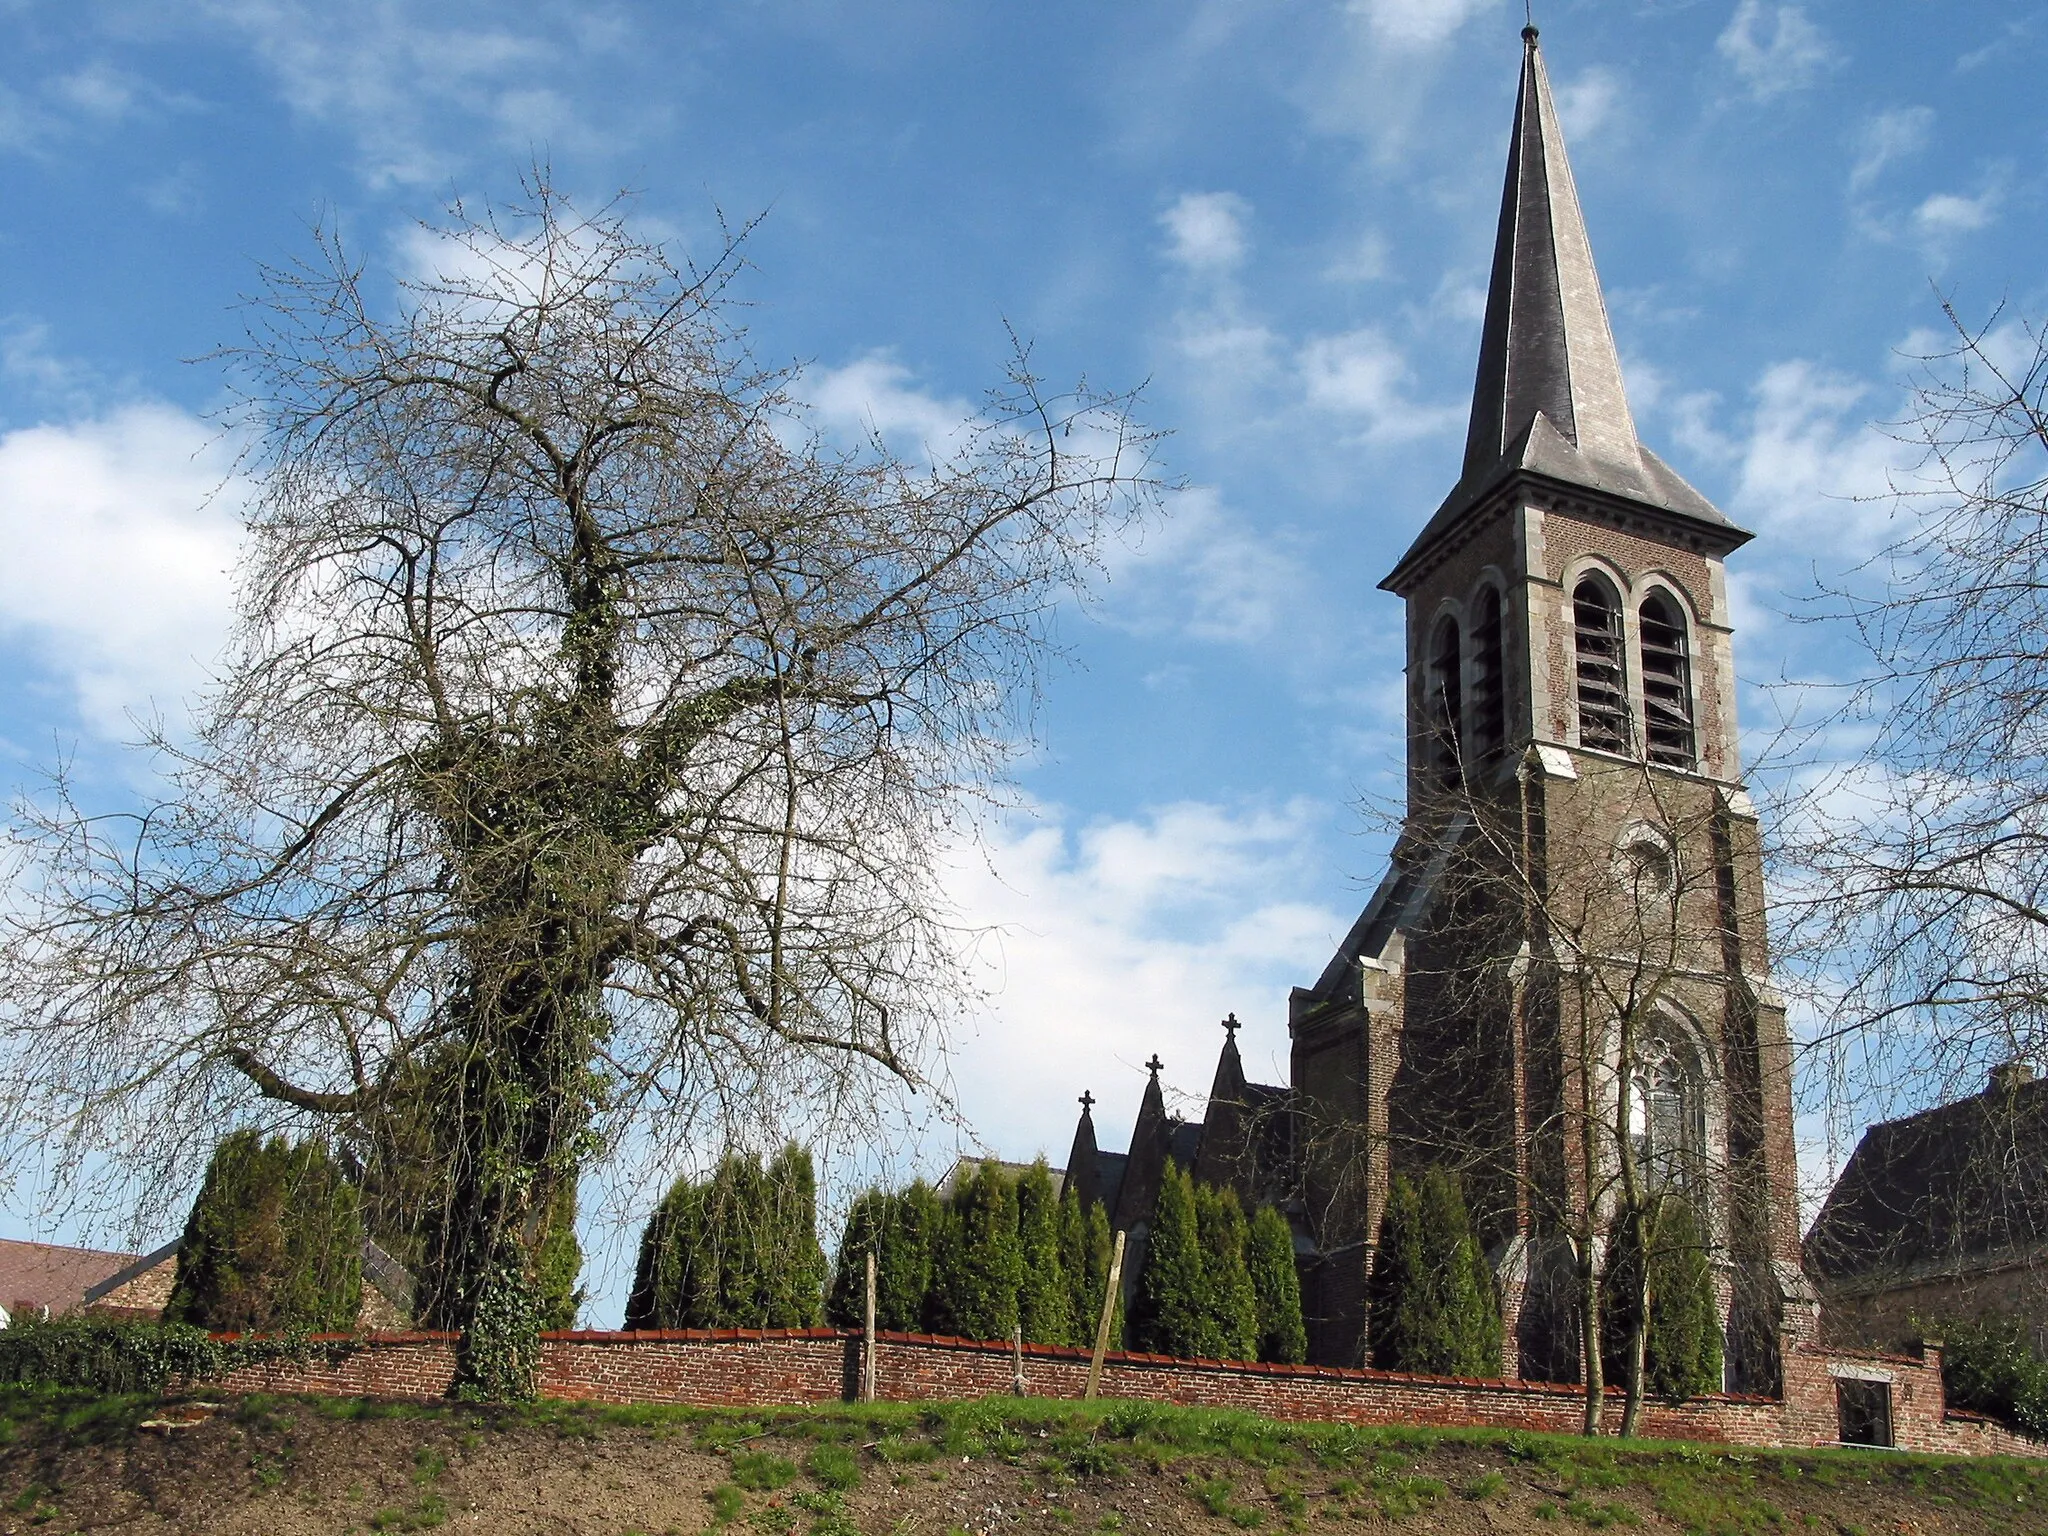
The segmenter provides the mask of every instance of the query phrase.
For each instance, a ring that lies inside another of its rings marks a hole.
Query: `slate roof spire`
[[[1617,495],[1713,530],[1710,541],[1720,554],[1749,538],[1639,441],[1623,383],[1618,356],[1535,27],[1524,27],[1520,85],[1511,139],[1462,473],[1458,483],[1382,587],[1403,593],[1420,558],[1496,485],[1516,470]]]
[[[1524,28],[1523,62],[1465,457],[1465,475],[1482,474],[1500,461],[1541,411],[1566,440],[1591,457],[1641,474],[1640,448],[1624,390],[1617,353],[1534,25]]]

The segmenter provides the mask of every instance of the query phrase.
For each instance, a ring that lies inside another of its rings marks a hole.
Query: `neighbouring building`
[[[2016,1062],[1993,1070],[1980,1094],[1867,1128],[1804,1241],[1806,1265],[1821,1293],[1823,1332],[1833,1342],[1896,1348],[1952,1320],[2028,1319],[2036,1352],[2048,1358],[2048,1081],[2036,1080],[2030,1068]]]
[[[1769,980],[1757,819],[1738,762],[1732,623],[1723,561],[1750,539],[1638,439],[1535,28],[1526,41],[1463,464],[1457,482],[1380,587],[1406,603],[1408,812],[1379,889],[1320,975],[1289,998],[1289,1083],[1247,1082],[1231,1018],[1203,1119],[1181,1122],[1166,1111],[1155,1058],[1127,1155],[1101,1154],[1086,1099],[1068,1165],[1109,1209],[1140,1257],[1165,1158],[1286,1212],[1294,1226],[1314,1362],[1352,1365],[1367,1357],[1367,1296],[1379,1220],[1392,1173],[1433,1163],[1457,1168],[1495,1270],[1509,1327],[1504,1376],[1569,1381],[1580,1369],[1576,1255],[1601,1238],[1620,1167],[1689,1197],[1709,1229],[1732,1389],[1776,1391],[1785,1348],[1814,1329],[1815,1301],[1801,1270],[1785,1011]]]
[[[0,1304],[9,1320],[66,1316],[89,1309],[106,1316],[155,1317],[168,1301],[175,1272],[175,1243],[147,1255],[23,1241],[0,1240]]]
[[[124,1319],[154,1319],[160,1317],[171,1296],[182,1239],[174,1239],[146,1255],[0,1239],[0,1327],[15,1319],[67,1316],[76,1313]],[[365,1239],[362,1254],[363,1289],[357,1324],[365,1329],[402,1329],[410,1327],[414,1280],[406,1269],[375,1243]]]

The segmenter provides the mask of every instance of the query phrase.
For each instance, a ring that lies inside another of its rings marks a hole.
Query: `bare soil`
[[[1872,1452],[1741,1455],[1691,1447],[1630,1447],[1549,1437],[1308,1428],[1152,1406],[1000,1403],[756,1415],[545,1408],[521,1412],[252,1399],[168,1413],[162,1403],[7,1398],[0,1461],[0,1532],[325,1533],[446,1529],[604,1536],[719,1530],[742,1536],[1049,1536],[1391,1531],[1561,1536],[1592,1529],[1744,1536],[1813,1531],[1833,1536],[2048,1533],[2048,1468],[2031,1462],[1946,1460]],[[188,1428],[140,1428],[164,1417],[197,1419]]]

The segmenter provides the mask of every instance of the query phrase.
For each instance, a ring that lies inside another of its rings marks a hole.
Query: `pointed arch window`
[[[1427,676],[1431,772],[1439,788],[1454,789],[1461,783],[1460,738],[1463,708],[1462,665],[1462,639],[1457,619],[1447,614],[1439,622],[1433,634]]]
[[[1628,752],[1630,746],[1626,697],[1624,687],[1621,606],[1613,588],[1599,576],[1587,576],[1579,582],[1573,593],[1576,689],[1580,744],[1588,747],[1618,753]]]
[[[1504,669],[1503,608],[1500,590],[1490,585],[1482,588],[1476,600],[1472,635],[1473,667],[1471,713],[1475,752],[1482,761],[1497,756],[1506,743]]]
[[[1650,761],[1668,766],[1689,769],[1696,765],[1696,739],[1692,710],[1688,633],[1684,614],[1670,594],[1657,591],[1646,597],[1640,609],[1641,657],[1646,745]]]
[[[1631,1072],[1630,1127],[1632,1146],[1638,1168],[1652,1188],[1678,1188],[1692,1180],[1705,1155],[1704,1083],[1697,1055],[1668,1024],[1644,1042]]]

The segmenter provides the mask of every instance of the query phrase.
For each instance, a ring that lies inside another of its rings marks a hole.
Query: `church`
[[[1730,1391],[1774,1393],[1791,1339],[1813,1327],[1813,1294],[1801,1272],[1785,1008],[1770,983],[1757,819],[1738,764],[1731,620],[1723,562],[1750,539],[1638,439],[1535,27],[1527,29],[1462,472],[1380,587],[1406,604],[1407,805],[1401,832],[1373,897],[1320,974],[1289,997],[1290,1069],[1284,1086],[1247,1082],[1231,1017],[1202,1120],[1167,1114],[1156,1055],[1127,1153],[1102,1151],[1084,1094],[1066,1181],[1103,1205],[1141,1255],[1165,1160],[1287,1214],[1295,1231],[1313,1364],[1369,1362],[1368,1298],[1377,1232],[1392,1177],[1437,1165],[1456,1170],[1496,1279],[1507,1329],[1500,1372],[1508,1379],[1577,1380],[1582,1288],[1623,1205],[1681,1191],[1708,1236]]]

